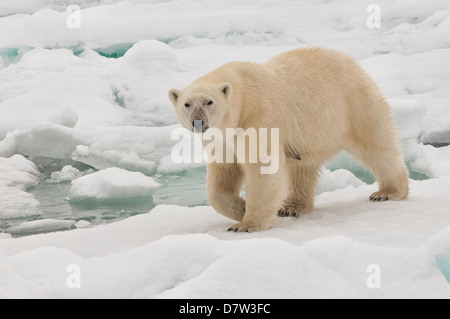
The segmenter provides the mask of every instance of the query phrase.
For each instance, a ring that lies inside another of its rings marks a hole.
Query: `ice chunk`
[[[37,168],[34,163],[26,159],[24,156],[16,154],[8,158],[0,158],[0,183],[4,183],[8,186],[18,186],[29,187],[37,185],[39,178],[40,174]]]
[[[418,172],[420,172],[432,178],[450,174],[450,146],[436,148],[430,145],[416,145],[417,149],[417,158],[410,164],[412,169]]]
[[[72,181],[72,185],[68,198],[72,201],[111,201],[138,198],[144,198],[151,197],[153,193],[160,185],[152,178],[138,172],[132,172],[118,168],[108,168],[101,171],[78,178]]]
[[[197,163],[193,161],[192,162],[182,163],[174,163],[173,159],[171,155],[167,155],[161,159],[160,163],[157,169],[157,172],[161,174],[179,174],[187,170],[192,169],[203,166],[207,165],[206,164],[202,162]]]
[[[87,164],[99,170],[111,167],[117,167],[133,171],[138,171],[148,175],[154,174],[157,166],[160,162],[162,157],[170,155],[171,149],[175,142],[171,140],[171,133],[176,126],[159,127],[135,126],[121,126],[117,127],[103,127],[92,130],[87,139],[93,139],[92,143],[86,140],[84,146],[77,146],[72,155],[73,160]]]
[[[7,229],[7,232],[13,235],[18,234],[24,235],[25,234],[33,234],[47,232],[51,232],[70,229],[70,227],[76,222],[72,220],[42,219],[40,220],[29,221],[23,223],[18,226],[12,227]]]
[[[25,191],[26,188],[34,186],[38,184],[41,176],[36,167],[33,163],[25,158],[21,155],[16,154],[9,158],[0,157],[0,219],[14,218],[41,214],[38,208],[40,203],[30,194]]]
[[[152,161],[142,159],[135,153],[133,152],[129,154],[120,159],[117,163],[118,167],[133,171],[138,171],[143,172],[149,174],[153,174],[156,170],[156,163]]]
[[[78,228],[85,228],[89,226],[90,226],[91,223],[89,221],[83,220],[81,220],[77,222],[76,221],[75,226]]]
[[[142,99],[148,94],[144,92],[151,88],[152,91],[159,91],[159,96],[164,93],[159,90],[164,86],[154,83],[155,79],[150,77],[159,76],[158,82],[162,80],[162,77],[173,71],[172,70],[177,68],[177,57],[173,48],[162,42],[155,40],[145,40],[135,43],[126,53],[120,61],[127,71],[126,72],[127,81],[133,88],[127,92],[127,96],[134,95],[137,99],[132,103],[142,109],[141,104],[147,105],[150,100],[153,108],[160,108],[159,101],[151,99]]]
[[[45,182],[52,183],[69,182],[85,174],[81,172],[76,168],[75,168],[70,165],[67,165],[63,167],[61,171],[51,173],[51,178],[47,180]],[[87,172],[91,173],[94,171],[90,170]]]
[[[39,208],[40,202],[33,197],[33,195],[19,188],[13,187],[1,187],[0,194],[0,218],[2,219],[19,218],[33,216],[42,214]]]
[[[76,154],[80,156],[84,156],[84,157],[89,155],[90,151],[88,146],[82,145],[78,145],[75,150],[75,152],[74,154]],[[71,155],[73,156],[75,155]]]
[[[27,130],[23,131],[18,130],[13,133],[8,134],[5,140],[0,141],[0,156],[9,156],[16,153],[60,159],[69,159],[73,151],[80,142],[80,140],[76,135],[76,131],[68,127],[48,122],[43,122]]]
[[[127,51],[123,58],[127,64],[133,64],[137,65],[142,64],[160,62],[173,62],[177,60],[177,57],[174,51],[171,47],[164,43],[156,40],[145,40],[137,43]]]
[[[117,167],[133,171],[138,171],[147,174],[153,174],[156,170],[156,164],[154,161],[141,159],[134,151],[129,154],[115,150],[102,151],[94,148],[92,149],[86,146],[79,145],[72,154],[72,159],[87,164],[96,168],[97,169],[104,169],[110,167]]]
[[[438,118],[431,126],[422,137],[421,139],[424,144],[430,144],[436,146],[450,145],[450,113],[446,113]]]

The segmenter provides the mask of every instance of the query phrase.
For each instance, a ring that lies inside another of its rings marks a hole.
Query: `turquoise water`
[[[0,230],[8,233],[8,229],[19,225],[24,222],[42,219],[50,219],[80,221],[86,221],[90,223],[89,227],[121,220],[131,216],[147,213],[159,204],[189,206],[207,205],[206,189],[205,188],[206,166],[184,171],[176,175],[159,175],[152,177],[162,185],[154,194],[153,197],[123,200],[119,201],[96,201],[72,202],[67,199],[71,186],[71,182],[55,183],[49,183],[44,180],[38,185],[27,190],[31,194],[40,202],[39,208],[43,214],[5,219],[0,222]],[[60,170],[64,165],[68,165],[68,160],[60,163],[50,161],[43,167],[39,167],[41,173],[43,173],[46,179],[50,178],[51,172]],[[40,233],[40,230],[23,233],[15,231],[13,235],[15,237]],[[89,166],[82,164],[69,163],[81,170],[86,170]],[[76,228],[72,226],[66,230]]]
[[[352,173],[358,178],[367,184],[372,184],[375,182],[375,178],[373,176],[368,170],[360,169],[358,170],[352,170]],[[409,173],[409,178],[413,180],[425,180],[430,179],[428,178],[430,177],[425,174],[412,170],[408,164],[407,166]]]
[[[448,251],[444,253],[437,256],[436,257],[436,264],[438,268],[442,273],[448,282],[450,283],[450,251]]]
[[[153,197],[118,201],[88,202],[73,202],[66,200],[71,186],[71,182],[52,184],[44,181],[38,185],[27,190],[41,203],[40,208],[43,214],[4,220],[0,223],[0,231],[8,232],[8,228],[17,226],[24,222],[41,219],[51,219],[81,221],[86,221],[90,223],[89,227],[122,220],[131,216],[147,213],[159,204],[189,206],[200,206],[208,204],[205,185],[206,173],[206,167],[204,166],[182,171],[176,175],[157,175],[152,177],[162,185],[154,194]],[[64,165],[68,165],[67,160],[60,163],[51,161],[38,168],[48,179],[52,171],[60,170]],[[374,183],[374,177],[367,171],[362,170],[352,172],[360,179],[369,184]],[[420,180],[427,179],[427,176],[410,170],[410,178]],[[81,170],[85,170],[89,167],[84,164],[70,163]],[[14,232],[15,237],[33,234],[33,232],[22,233]],[[76,228],[72,226],[66,230]]]
[[[18,62],[24,54],[32,49],[31,47],[25,46],[24,47],[12,48],[0,48],[0,56],[2,59],[5,66]]]

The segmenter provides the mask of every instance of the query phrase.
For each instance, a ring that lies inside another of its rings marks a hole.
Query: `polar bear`
[[[207,190],[209,203],[220,213],[239,222],[228,230],[238,232],[251,232],[272,228],[278,216],[297,216],[313,211],[316,186],[322,164],[340,151],[345,150],[361,161],[371,172],[378,182],[379,190],[369,196],[371,201],[404,200],[408,194],[408,172],[404,163],[390,107],[377,86],[355,60],[337,51],[320,48],[305,48],[282,53],[261,64],[246,62],[233,62],[223,65],[195,81],[183,90],[171,89],[168,96],[174,105],[180,123],[191,132],[195,130],[195,120],[200,121],[200,131],[204,132],[213,127],[225,132],[227,128],[279,128],[279,170],[273,174],[261,174],[260,169],[262,163],[214,162],[207,165]],[[244,183],[246,192],[245,200],[239,196]]]

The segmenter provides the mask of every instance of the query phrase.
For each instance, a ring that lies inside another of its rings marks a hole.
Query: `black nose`
[[[192,125],[193,131],[197,133],[201,133],[206,131],[208,127],[206,127],[206,123],[201,119],[196,119],[192,121]]]

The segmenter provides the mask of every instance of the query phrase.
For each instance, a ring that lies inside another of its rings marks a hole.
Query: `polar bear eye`
[[[209,100],[207,103],[208,107],[209,106],[213,104],[213,101]]]
[[[184,106],[186,107],[190,107],[190,104],[189,103],[185,103]]]

